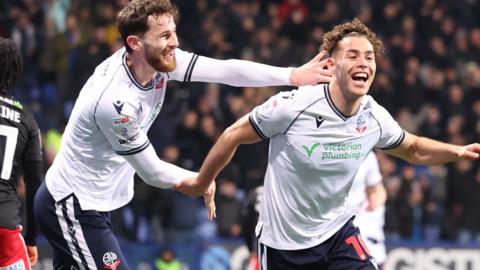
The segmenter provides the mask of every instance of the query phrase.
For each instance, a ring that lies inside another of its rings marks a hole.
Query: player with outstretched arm
[[[377,269],[376,265],[360,238],[359,231],[352,223],[353,213],[346,206],[347,196],[358,168],[373,148],[379,148],[394,156],[416,164],[434,165],[464,159],[479,159],[480,144],[476,143],[464,146],[449,144],[414,135],[402,129],[389,113],[372,98],[368,93],[376,72],[376,58],[383,53],[383,44],[370,29],[355,18],[353,21],[338,25],[324,35],[321,50],[327,50],[332,58],[327,61],[330,68],[335,67],[334,77],[329,84],[302,87],[297,90],[277,94],[226,129],[209,152],[196,179],[188,180],[176,185],[175,189],[187,194],[202,194],[232,157],[239,145],[255,143],[262,139],[270,139],[268,163],[264,184],[264,190],[256,232],[259,239],[259,261],[262,269],[280,270],[285,269]]]
[[[118,18],[118,27],[125,46],[100,64],[82,88],[64,132],[60,149],[47,173],[45,184],[41,186],[36,196],[35,213],[40,228],[54,249],[54,268],[77,269],[129,269],[110,226],[110,212],[128,203],[133,197],[133,177],[135,172],[147,183],[155,187],[168,189],[183,181],[195,178],[198,174],[159,160],[146,134],[163,106],[168,81],[173,80],[188,82],[192,81],[224,83],[235,86],[300,85],[330,81],[332,72],[322,69],[326,61],[319,61],[323,54],[318,55],[308,63],[298,68],[281,68],[240,60],[217,60],[181,50],[176,35],[175,16],[178,10],[167,0],[135,0],[128,3],[120,12]],[[215,214],[213,195],[215,187],[213,183],[204,195],[211,219]]]

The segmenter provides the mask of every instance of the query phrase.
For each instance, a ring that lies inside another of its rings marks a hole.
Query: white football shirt
[[[144,87],[135,80],[126,62],[126,52],[123,47],[96,67],[94,74],[89,78],[79,94],[62,138],[62,145],[46,176],[46,185],[56,202],[73,193],[78,197],[82,210],[110,211],[127,204],[133,196],[133,182],[134,168],[121,156],[135,154],[146,149],[150,144],[146,134],[163,106],[167,80],[214,82],[248,86],[284,85],[289,83],[291,68],[281,68],[240,60],[217,60],[176,49],[175,54],[177,62],[177,68],[172,73],[156,73],[150,82]]]
[[[277,249],[288,250],[295,250],[313,247],[325,241],[341,228],[354,214],[346,208],[346,199],[357,170],[370,151],[375,147],[386,149],[394,148],[403,141],[404,131],[385,109],[379,105],[369,96],[363,97],[358,112],[350,117],[345,117],[334,105],[329,94],[328,85],[306,86],[296,90],[277,94],[261,105],[256,107],[250,114],[250,123],[262,138],[270,138],[269,156],[264,185],[264,195],[260,211],[260,217],[256,232],[263,244]]]

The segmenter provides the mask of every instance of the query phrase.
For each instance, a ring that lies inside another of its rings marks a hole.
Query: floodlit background
[[[298,66],[317,54],[323,33],[339,23],[357,17],[380,35],[387,47],[387,55],[377,62],[377,75],[370,94],[393,114],[407,131],[457,144],[480,140],[480,0],[415,0],[393,1],[357,0],[330,1],[312,0],[175,0],[181,12],[176,24],[181,48],[198,54],[222,59],[239,58],[280,66]],[[122,0],[0,0],[0,36],[12,38],[22,50],[25,64],[25,77],[16,90],[16,96],[33,110],[43,134],[46,169],[50,165],[59,147],[63,129],[82,85],[100,62],[122,46],[115,25],[116,12],[128,1]],[[129,205],[113,213],[113,226],[132,269],[155,269],[154,262],[164,250],[172,250],[185,269],[243,269],[248,254],[241,236],[244,218],[242,214],[249,192],[262,184],[268,150],[268,141],[254,145],[241,147],[230,165],[218,179],[218,218],[213,222],[208,222],[201,198],[191,198],[166,190],[153,189],[137,179],[135,197]],[[385,231],[389,253],[386,269],[480,269],[480,162],[461,161],[447,166],[426,167],[409,165],[379,153],[380,164],[388,194]],[[206,154],[224,128],[278,91],[291,88],[235,88],[222,85],[198,83],[185,84],[170,82],[166,102],[149,135],[161,159],[197,171]],[[40,257],[37,269],[50,269],[50,249],[42,237],[39,241]]]

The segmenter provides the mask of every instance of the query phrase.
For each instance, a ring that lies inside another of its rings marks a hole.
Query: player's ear
[[[127,37],[127,43],[131,49],[135,51],[135,50],[139,50],[143,48],[143,43],[141,39],[137,36],[133,35],[131,35]]]
[[[333,58],[328,58],[327,61],[327,67],[330,68],[334,67],[335,66],[335,62]]]

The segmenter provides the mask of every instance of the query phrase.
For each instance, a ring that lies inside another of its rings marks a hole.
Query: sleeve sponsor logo
[[[117,119],[113,119],[113,129],[114,133],[122,138],[123,139],[119,141],[126,141],[131,140],[134,136],[138,134],[138,128],[139,130],[137,123],[131,118],[127,116],[124,117],[118,118]],[[123,142],[126,143],[128,142]]]
[[[282,93],[281,97],[284,99],[292,99],[294,97],[295,93],[292,91],[288,92]]]
[[[123,139],[118,140],[119,144],[123,145],[124,144],[128,144],[134,142],[140,135],[140,133],[136,133],[136,134],[129,138]]]

